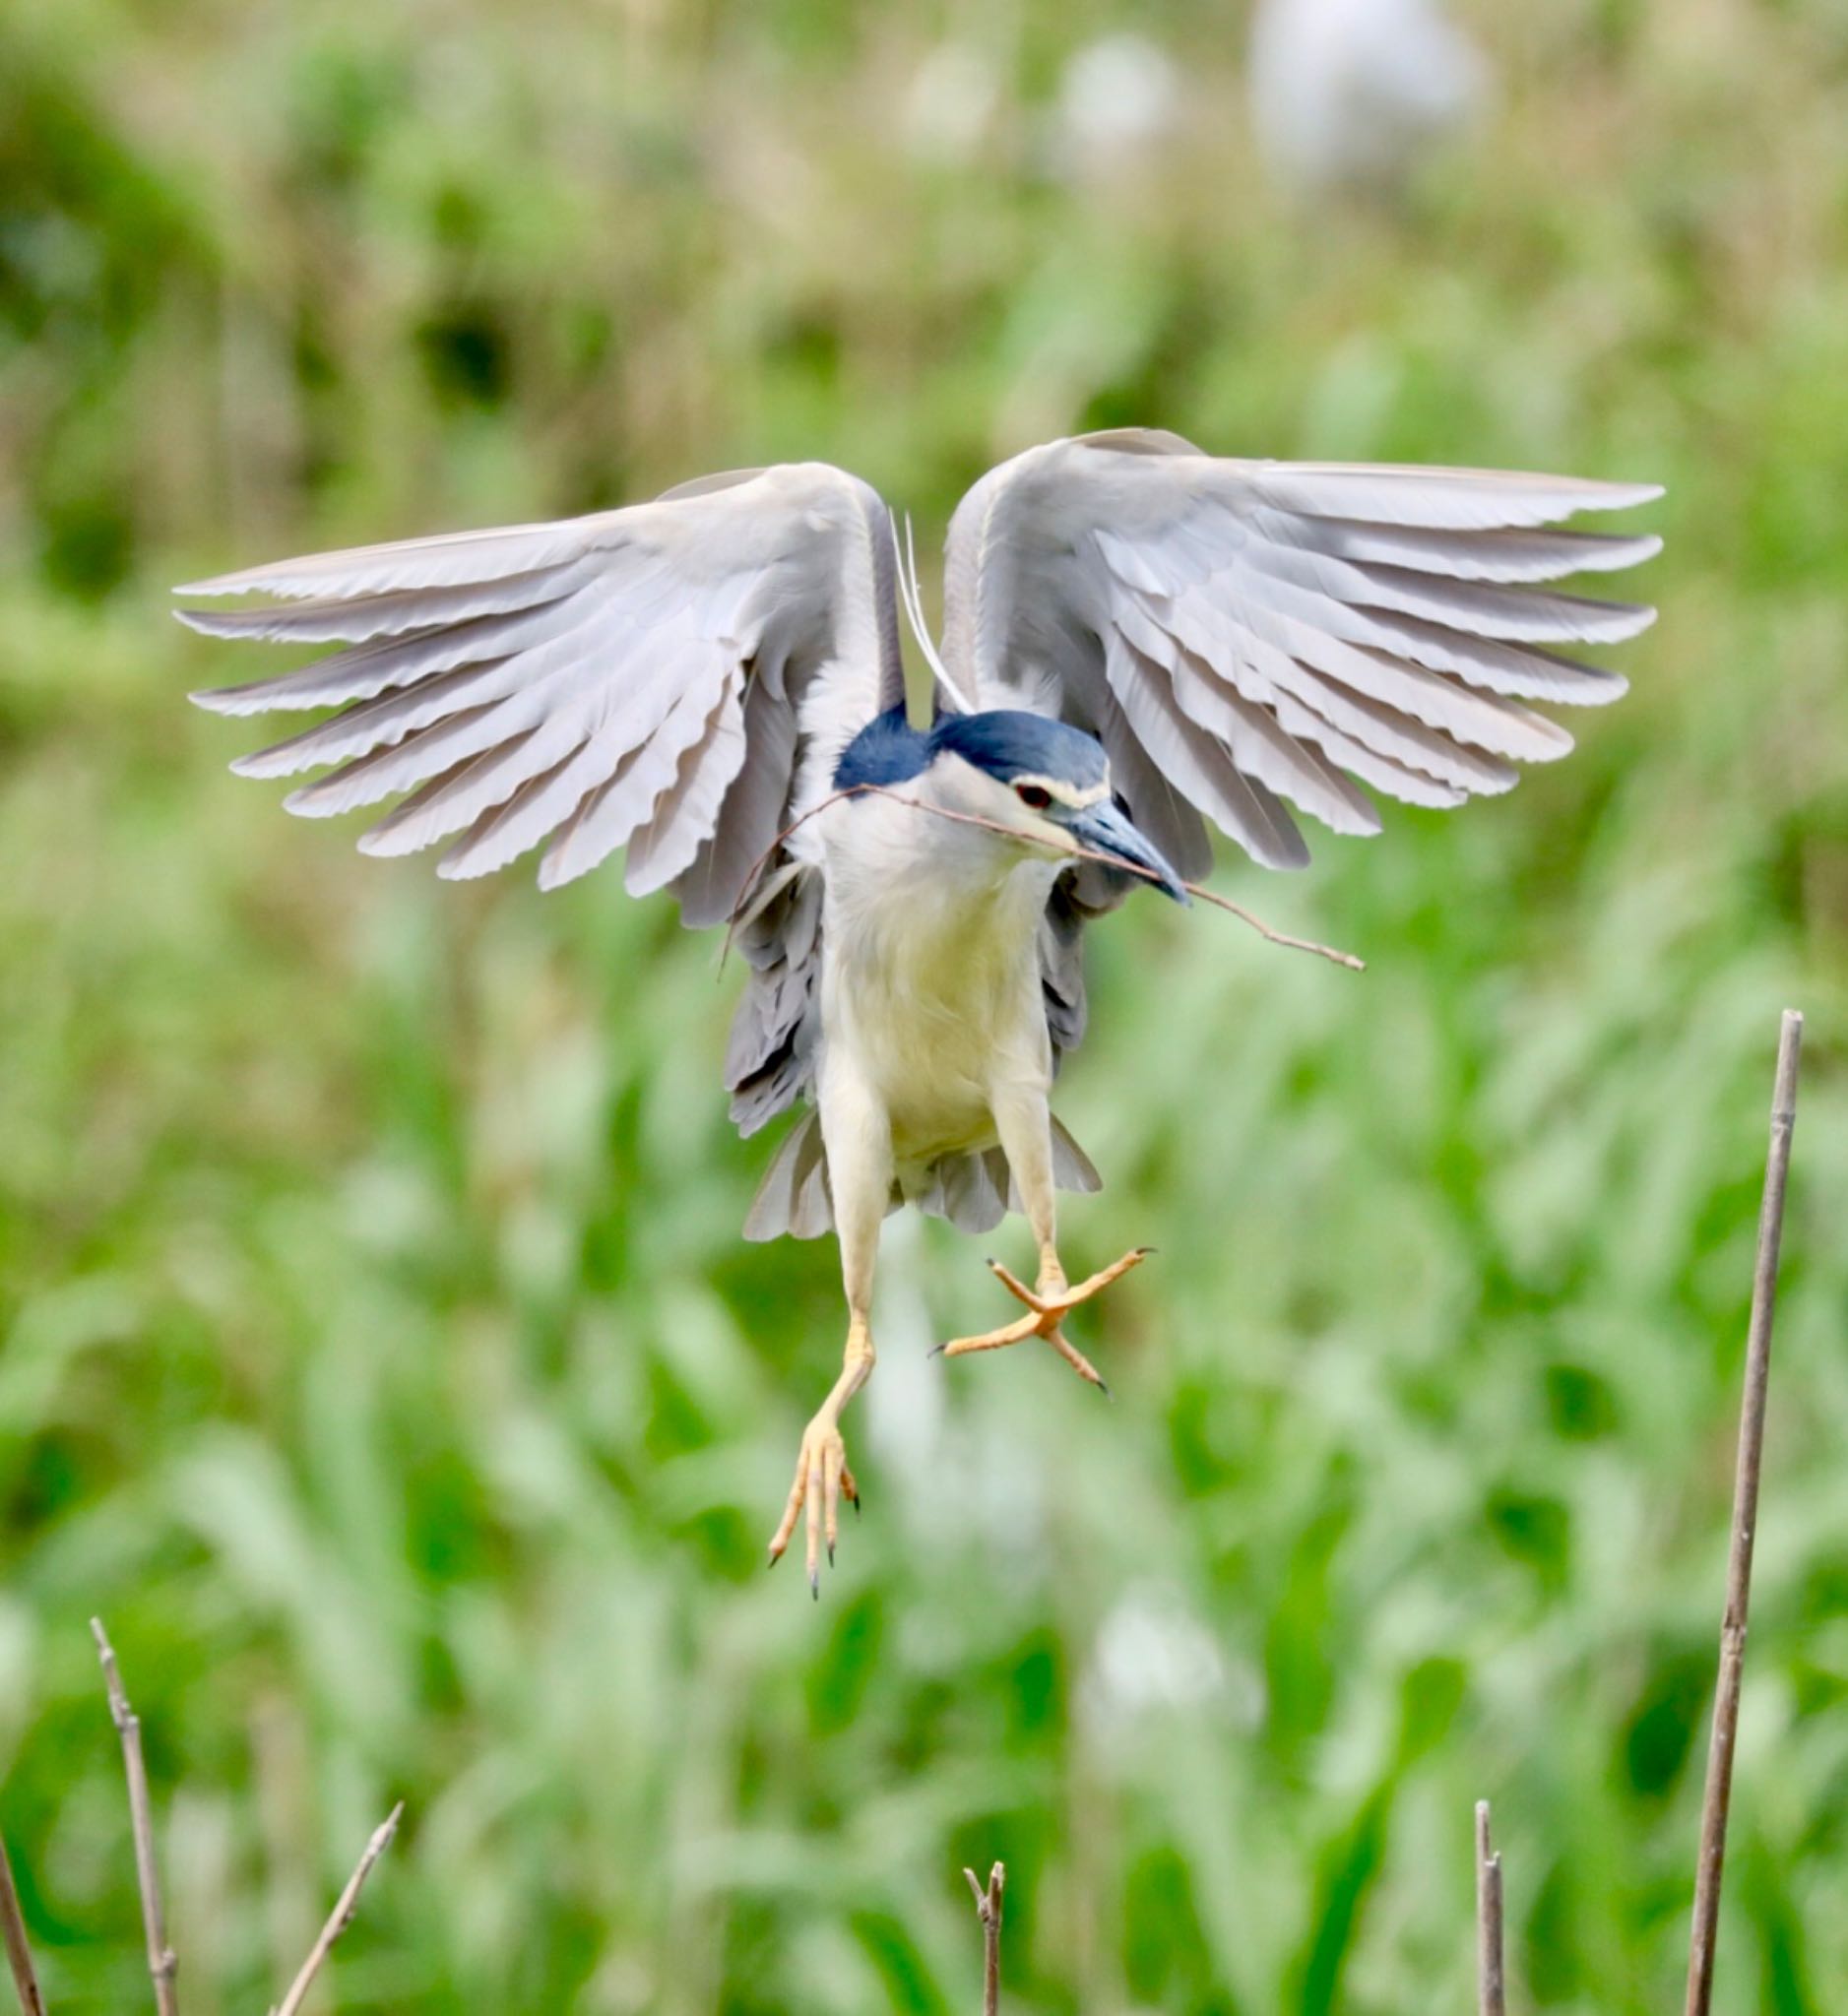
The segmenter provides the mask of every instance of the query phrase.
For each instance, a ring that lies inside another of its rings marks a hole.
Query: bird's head
[[[1094,736],[1063,723],[1022,710],[941,715],[929,732],[924,777],[940,803],[1007,828],[1031,851],[1051,854],[1066,851],[1072,843],[1140,870],[1167,895],[1184,905],[1189,897],[1175,869],[1115,800],[1106,750]]]

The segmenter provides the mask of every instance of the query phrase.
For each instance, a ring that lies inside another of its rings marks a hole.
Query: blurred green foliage
[[[1844,1004],[1848,923],[1848,15],[1836,0],[1584,0],[1473,12],[1502,76],[1495,112],[1396,208],[1305,214],[1266,189],[1247,148],[1237,15],[1207,4],[853,7],[831,0],[253,5],[15,0],[0,24],[0,1808],[54,2009],[102,2010],[144,1994],[120,1773],[84,1619],[105,1614],[147,1728],[189,2016],[265,2005],[390,1800],[411,1817],[331,1975],[347,2009],[925,2013],[974,2007],[980,1946],[958,1866],[1007,1859],[1009,1996],[1049,2013],[1463,2010],[1470,1996],[1470,1801],[1492,1796],[1507,1857],[1513,1967],[1537,2007],[1616,2016],[1670,2007],[1682,1962],[1770,1059],[1781,1004],[1811,1012],[1719,2001],[1790,2016],[1848,2004],[1848,1399]],[[935,1226],[888,1228],[878,1375],[849,1430],[869,1502],[816,1609],[760,1552],[842,1329],[832,1246],[737,1242],[764,1145],[732,1138],[716,1083],[733,984],[662,903],[629,905],[608,874],[542,903],[520,877],[478,891],[365,860],[222,772],[244,739],[180,697],[242,667],[168,622],[166,583],[301,548],[603,506],[708,469],[814,454],[852,465],[933,528],[988,461],[1051,433],[1131,420],[1171,425],[1228,452],[1521,465],[1667,480],[1658,629],[1623,659],[1636,689],[1563,767],[1452,819],[1396,809],[1379,843],[1321,841],[1313,873],[1288,883],[1228,860],[1225,887],[1370,959],[1364,978],[1267,948],[1222,917],[1140,903],[1097,939],[1094,1033],[1060,1099],[1111,1186],[1065,1221],[1075,1266],[1148,1237],[1162,1256],[1085,1321],[1115,1405],[1027,1352],[944,1371],[926,1346],[997,1313],[978,1250]],[[1071,51],[1134,19],[1180,66],[1174,130],[1138,155],[1075,155],[1056,129]]]

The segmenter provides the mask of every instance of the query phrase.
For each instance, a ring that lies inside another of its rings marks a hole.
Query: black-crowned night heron
[[[1268,868],[1300,868],[1308,857],[1284,798],[1344,835],[1379,830],[1368,787],[1418,805],[1450,806],[1514,785],[1513,762],[1559,758],[1571,738],[1521,701],[1603,704],[1625,691],[1621,678],[1542,647],[1630,637],[1652,612],[1533,585],[1646,560],[1660,541],[1550,530],[1577,512],[1637,505],[1657,489],[1540,475],[1216,460],[1169,433],[1123,431],[1047,444],[990,471],[962,501],[949,528],[942,657],[929,649],[887,508],[863,481],[820,464],[703,478],[639,505],[553,524],[446,536],[284,562],[191,586],[194,597],[270,596],[268,606],[183,615],[208,635],[349,647],[285,676],[195,697],[225,715],[336,707],[333,717],[232,767],[262,779],[337,764],[286,801],[292,812],[325,817],[409,792],[358,844],[368,853],[406,854],[457,834],[438,874],[482,875],[544,842],[541,886],[569,882],[624,847],[631,894],[671,888],[690,926],[734,922],[751,971],[726,1061],[733,1119],[747,1135],[803,1101],[764,1178],[744,1229],[750,1238],[838,1232],[849,1316],[844,1368],[804,1434],[773,1561],[804,1518],[810,1587],[844,1496],[859,1501],[839,1419],[874,1364],[869,1316],[880,1221],[905,1200],[980,1232],[1020,1209],[1039,1246],[1034,1290],[996,1269],[1026,1314],[943,1349],[952,1356],[1041,1337],[1095,1382],[1060,1322],[1141,1257],[1135,1251],[1071,1287],[1056,1250],[1054,1191],[1097,1189],[1097,1172],[1049,1110],[1054,1069],[1085,1029],[1081,927],[1146,878],[1174,897],[1210,867],[1209,821]],[[908,724],[901,664],[901,601],[931,658],[938,707],[929,729]]]

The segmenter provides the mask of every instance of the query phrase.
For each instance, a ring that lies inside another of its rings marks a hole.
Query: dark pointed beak
[[[1105,800],[1076,814],[1067,823],[1067,830],[1085,848],[1112,856],[1138,870],[1172,899],[1184,906],[1191,902],[1186,890],[1173,866],[1113,802]]]

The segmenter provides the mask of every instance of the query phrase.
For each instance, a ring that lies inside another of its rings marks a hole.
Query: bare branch
[[[121,1740],[127,1781],[135,1854],[149,1962],[159,2016],[177,2016],[177,1960],[167,1940],[155,1853],[151,1800],[141,1741],[141,1724],[129,1705],[111,1645],[98,1618],[91,1619],[107,1689],[110,1711]]]
[[[722,968],[736,930],[747,914],[762,872],[779,848],[806,821],[841,800],[866,794],[881,796],[928,815],[1019,839],[1017,830],[998,821],[930,804],[880,786],[863,784],[838,790],[816,803],[777,835],[747,873],[731,915],[720,959]],[[1198,883],[1184,882],[1180,885],[1192,896],[1239,918],[1270,943],[1313,954],[1355,972],[1365,971],[1364,959],[1325,944],[1278,931],[1239,905]],[[1057,850],[1072,859],[1095,862],[1151,882],[1162,880],[1155,870],[1071,843]]]
[[[45,2016],[44,2005],[28,1945],[22,1909],[4,1843],[0,1839],[0,1928],[24,2016]]]
[[[992,1864],[986,1893],[978,1880],[973,1869],[965,1867],[964,1873],[974,1898],[985,1940],[985,1979],[983,2016],[997,2016],[999,2004],[1000,1971],[1000,1940],[1005,1873],[1003,1864],[997,1860]]]
[[[401,1800],[373,1833],[335,1907],[275,2015],[295,2016],[334,1944],[352,1922],[361,1890],[373,1867],[394,1838],[404,1808]]]
[[[1770,1138],[1759,1225],[1737,1459],[1733,1517],[1717,1684],[1701,1821],[1685,2016],[1708,2016],[1712,1996],[1714,1957],[1746,1641],[1779,1253],[1794,1118],[1803,1017],[1787,1009],[1782,1019],[1770,1118]]]
[[[1503,1909],[1500,1854],[1492,1852],[1489,1802],[1480,1800],[1475,1807],[1477,1900],[1479,2016],[1505,2016]]]

